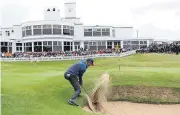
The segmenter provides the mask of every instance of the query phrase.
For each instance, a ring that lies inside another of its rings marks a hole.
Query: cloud
[[[150,11],[151,10],[164,11],[171,10],[176,11],[180,11],[180,0],[171,1],[173,0],[169,1],[163,2],[155,2],[148,5],[147,6],[132,8],[131,11],[133,14],[140,14],[141,15],[145,13]]]
[[[27,18],[29,14],[29,10],[27,6],[21,5],[17,3],[16,4],[12,3],[14,4],[7,4],[9,5],[5,4],[4,5],[3,4],[1,13],[2,15],[2,26],[6,26],[5,27],[14,25],[18,24],[19,25],[23,20]]]
[[[173,39],[177,40],[180,40],[180,28],[175,30],[165,29],[161,29],[157,27],[155,27],[152,23],[148,23],[146,24],[145,24],[139,27],[139,36],[142,37],[151,37],[159,39],[164,39],[175,40]]]

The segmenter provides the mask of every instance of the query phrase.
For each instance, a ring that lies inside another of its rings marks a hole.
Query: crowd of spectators
[[[105,50],[95,51],[96,50],[90,51],[86,51],[82,50],[76,51],[67,51],[63,52],[65,51],[53,52],[16,52],[12,54],[8,53],[3,53],[2,52],[1,57],[11,57],[15,58],[28,57],[26,58],[33,57],[50,57],[65,56],[79,56],[90,55],[97,54],[112,53],[116,53],[118,52],[114,50],[116,49],[103,49]],[[118,51],[119,52],[117,53],[122,52],[125,50],[119,49]]]
[[[136,51],[138,53],[176,53],[178,55],[180,51],[180,44],[176,43],[168,43],[170,44],[166,43],[162,43],[164,44],[152,44],[147,48],[143,48]]]

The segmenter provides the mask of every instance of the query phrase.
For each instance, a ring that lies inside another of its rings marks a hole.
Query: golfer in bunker
[[[83,75],[88,67],[93,66],[94,66],[94,60],[92,58],[88,58],[86,61],[82,60],[74,64],[68,68],[64,74],[65,79],[67,79],[73,87],[75,92],[72,96],[68,101],[69,104],[77,106],[79,105],[75,102],[75,100],[79,95],[81,93],[80,84],[82,88],[83,82],[82,78],[83,76]]]

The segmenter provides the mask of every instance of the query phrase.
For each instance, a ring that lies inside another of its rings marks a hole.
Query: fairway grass
[[[40,62],[36,63],[28,62],[1,62],[2,76],[2,85],[1,83],[2,91],[2,115],[73,115],[71,114],[80,115],[90,115],[90,114],[80,109],[80,107],[74,107],[67,104],[67,100],[72,96],[73,90],[68,81],[64,79],[63,75],[66,69],[72,64],[77,61],[55,61],[51,62]],[[103,72],[108,72],[112,78],[112,86],[144,86],[159,87],[177,89],[177,93],[180,88],[180,55],[168,54],[138,54],[122,58],[95,58],[95,66],[88,69],[83,78],[84,82],[84,86],[89,93],[94,86],[94,82]],[[84,97],[77,100],[80,105],[84,105],[83,104]],[[132,99],[136,99],[134,96]],[[82,93],[83,96],[83,90]]]

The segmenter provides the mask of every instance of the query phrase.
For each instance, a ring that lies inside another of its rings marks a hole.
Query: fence
[[[24,58],[1,58],[0,61],[12,62],[13,61],[51,61],[66,60],[78,60],[90,58],[97,58],[112,57],[123,57],[131,55],[136,53],[136,51],[134,50],[132,51],[130,51],[118,54],[97,54],[93,55],[79,56],[67,56],[51,57],[40,57],[28,58],[22,57]]]

